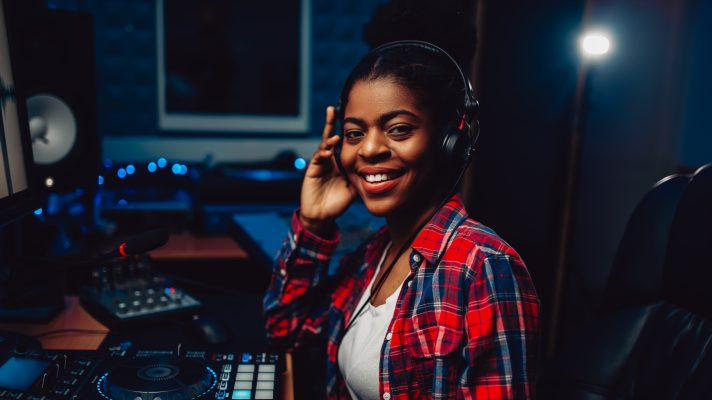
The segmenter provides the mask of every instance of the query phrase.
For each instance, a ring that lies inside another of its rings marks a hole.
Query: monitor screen
[[[15,79],[11,55],[12,44],[8,32],[10,28],[4,5],[4,1],[0,1],[0,109],[2,121],[0,125],[0,225],[20,216],[31,209],[33,204],[30,185],[29,171],[32,161],[28,124],[25,107],[24,100],[18,93],[14,83]]]
[[[309,40],[307,36],[307,0],[283,2],[277,6],[270,2],[243,2],[227,0],[199,1],[168,1],[158,0],[156,4],[160,127],[164,129],[209,131],[285,133],[305,133],[308,128],[307,112],[309,108],[308,72]]]
[[[142,124],[139,118],[112,121],[111,125],[105,125],[102,150],[105,158],[122,161],[151,161],[160,157],[194,163],[209,160],[216,162],[268,162],[286,151],[308,159],[319,144],[323,117],[323,106],[316,113],[321,120],[314,121],[315,108],[312,103],[312,79],[311,0],[292,1],[276,6],[270,2],[156,0],[155,11],[156,63],[156,128]],[[112,77],[111,66],[98,63],[99,77]],[[101,9],[93,11],[99,22],[104,18]],[[119,129],[126,120],[136,125]],[[105,54],[106,58],[116,59],[116,54]],[[103,48],[98,48],[98,56],[106,52]],[[149,79],[141,74],[141,82]],[[111,114],[119,114],[112,107]],[[144,109],[153,109],[146,103]]]

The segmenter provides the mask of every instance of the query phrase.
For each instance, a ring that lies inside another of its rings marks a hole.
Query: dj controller
[[[270,399],[281,398],[281,376],[284,371],[284,361],[282,355],[271,353],[229,352],[215,352],[202,349],[185,349],[180,346],[170,349],[134,349],[131,342],[122,342],[103,351],[51,351],[3,347],[0,341],[0,399],[45,400],[178,400],[201,399]]]

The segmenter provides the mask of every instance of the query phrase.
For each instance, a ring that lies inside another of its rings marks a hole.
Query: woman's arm
[[[535,289],[524,263],[518,257],[504,254],[486,256],[481,267],[477,269],[474,278],[468,288],[465,321],[466,343],[464,351],[465,367],[459,380],[458,398],[515,399],[535,399],[535,383],[538,361],[539,335],[539,303]]]
[[[330,289],[326,283],[329,281],[329,263],[340,239],[339,231],[335,229],[331,238],[322,238],[304,228],[298,219],[298,211],[292,217],[290,232],[277,255],[273,268],[272,278],[263,300],[268,340],[290,349],[295,348],[306,334],[320,334],[328,313],[330,302]]]

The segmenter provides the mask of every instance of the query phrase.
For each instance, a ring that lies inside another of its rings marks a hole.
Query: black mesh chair
[[[539,383],[539,396],[543,399],[689,399],[712,398],[712,291],[709,283],[712,276],[712,257],[707,253],[712,247],[712,164],[699,169],[692,177],[675,176],[662,180],[642,199],[628,223],[612,269],[601,314],[590,324],[560,347],[559,355],[547,365]]]

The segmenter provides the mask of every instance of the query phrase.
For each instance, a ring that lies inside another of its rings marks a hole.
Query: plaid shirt
[[[529,274],[520,256],[491,230],[469,218],[458,196],[454,196],[426,225],[413,242],[410,257],[411,272],[404,282],[381,351],[379,388],[382,400],[421,398],[534,399],[539,333],[539,302]],[[338,232],[332,240],[318,237],[301,227],[295,212],[292,220],[291,231],[277,256],[272,280],[264,299],[268,338],[289,348],[308,342],[312,335],[327,335],[327,398],[350,398],[336,361],[337,351],[345,326],[374,273],[381,254],[389,241],[387,227],[383,227],[355,252],[343,258],[338,269],[330,275],[328,263],[339,242]]]

